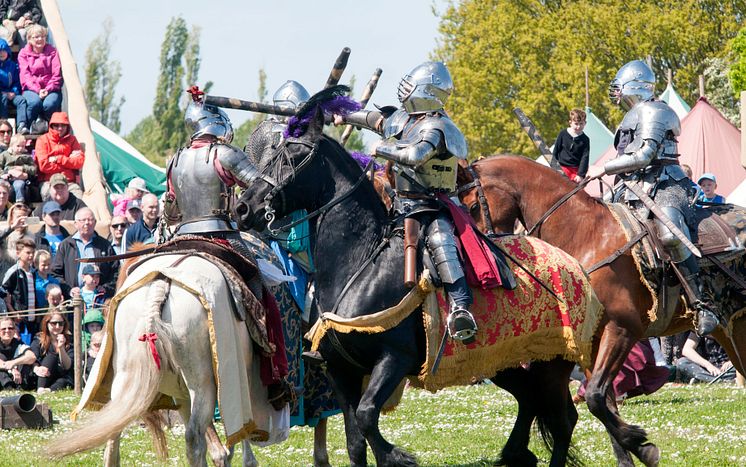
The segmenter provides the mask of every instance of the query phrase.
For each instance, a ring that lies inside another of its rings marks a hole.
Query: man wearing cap
[[[35,147],[37,163],[39,167],[38,178],[40,182],[49,181],[52,176],[59,173],[64,175],[70,184],[70,189],[80,197],[82,197],[82,191],[78,183],[79,173],[84,164],[85,156],[77,139],[72,135],[68,115],[64,112],[55,112],[50,119],[49,131],[37,139]],[[45,198],[47,187],[46,183],[41,186],[42,198]]]
[[[711,173],[705,173],[698,179],[697,183],[701,189],[701,191],[697,199],[697,204],[704,203],[712,203],[725,204],[726,200],[724,197],[716,193],[717,184],[715,175]]]
[[[152,240],[159,221],[159,206],[157,196],[151,193],[147,193],[142,197],[141,204],[142,217],[127,229],[126,238],[127,249],[136,243],[146,243]]]
[[[35,235],[35,240],[37,249],[48,249],[54,259],[58,248],[59,244],[70,235],[68,231],[60,225],[62,208],[58,202],[50,200],[43,204],[42,211],[42,219],[44,223],[44,228],[39,230]]]
[[[128,201],[125,213],[129,225],[134,225],[142,218],[141,201],[136,199]]]
[[[60,279],[62,291],[69,297],[73,289],[78,289],[83,284],[82,271],[85,263],[75,261],[79,258],[89,258],[107,256],[112,256],[116,254],[109,241],[95,233],[96,220],[91,210],[87,207],[79,210],[75,215],[75,224],[77,232],[64,240],[60,244],[52,265],[52,275]],[[100,282],[105,291],[105,296],[110,297],[114,295],[120,262],[116,261],[99,263],[101,274]]]
[[[49,180],[48,195],[48,199],[56,202],[60,205],[61,213],[61,220],[74,220],[74,216],[77,211],[87,206],[81,199],[69,190],[68,179],[64,174],[59,173],[51,176]],[[33,213],[38,217],[42,217],[43,213],[43,209],[40,204]]]

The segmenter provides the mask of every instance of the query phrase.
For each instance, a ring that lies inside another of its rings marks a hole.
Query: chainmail
[[[256,166],[262,169],[262,160],[266,161],[268,157],[281,142],[282,136],[280,133],[272,130],[279,123],[269,120],[265,120],[259,124],[250,136],[243,151],[252,159]]]
[[[654,193],[653,199],[658,206],[663,207],[676,207],[684,216],[685,222],[690,226],[695,224],[695,213],[694,208],[690,205],[689,190],[690,183],[689,179],[685,179],[678,181],[670,179],[657,183]],[[644,219],[648,217],[649,212],[642,202],[637,200],[631,202],[630,205],[639,219]]]

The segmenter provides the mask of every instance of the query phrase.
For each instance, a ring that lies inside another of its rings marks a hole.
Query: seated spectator
[[[73,387],[73,365],[74,351],[68,322],[62,314],[57,312],[53,312],[46,315],[41,324],[41,329],[32,342],[31,348],[36,357],[38,365],[33,370],[38,378],[38,392],[43,393]]]
[[[3,279],[1,295],[4,299],[9,313],[17,312],[20,336],[27,335],[25,343],[29,343],[31,337],[39,330],[36,312],[36,297],[34,292],[35,278],[33,267],[33,261],[35,250],[35,245],[33,241],[24,238],[17,241],[17,262],[6,273]],[[25,313],[18,313],[26,310],[30,310]]]
[[[9,202],[10,194],[12,187],[7,181],[0,179],[0,221],[6,221],[8,217],[9,211],[13,204]]]
[[[725,204],[726,202],[724,197],[716,193],[717,184],[715,175],[711,173],[705,173],[699,178],[697,183],[700,187],[702,192],[697,199],[697,203],[714,203]]]
[[[115,254],[110,242],[95,232],[96,220],[90,208],[82,208],[75,214],[75,224],[77,232],[60,243],[57,254],[53,260],[52,269],[52,274],[60,280],[63,291],[69,297],[72,292],[78,293],[80,287],[83,283],[82,272],[84,263],[76,262],[78,258],[89,258],[107,256],[111,256]],[[119,267],[118,261],[100,263],[101,277],[100,282],[105,291],[105,296],[110,297],[114,295]]]
[[[126,240],[126,244],[128,248],[137,243],[147,243],[153,241],[155,230],[157,229],[159,218],[159,205],[157,196],[151,193],[149,193],[142,197],[141,206],[142,216],[140,220],[127,229]]]
[[[6,119],[0,119],[0,151],[4,151],[8,148],[10,143],[10,139],[13,135],[13,127],[10,122]]]
[[[65,228],[61,226],[61,207],[59,203],[55,201],[47,201],[42,208],[42,219],[44,223],[44,227],[39,230],[35,235],[35,241],[38,249],[47,249],[53,258],[56,254],[58,247],[62,240],[68,237],[69,233]]]
[[[699,382],[711,382],[716,379],[720,381],[735,381],[735,370],[723,348],[711,336],[699,337],[695,332],[690,332],[681,351],[681,356],[676,363],[676,367],[683,379],[688,380],[692,384]]]
[[[16,121],[17,125],[23,125],[27,127],[26,116],[27,108],[25,99],[21,96],[21,89],[18,64],[12,59],[12,52],[8,44],[4,39],[0,39],[0,118],[7,119],[9,112],[9,107],[12,103],[17,109]]]
[[[7,389],[32,389],[32,369],[37,359],[28,345],[23,343],[16,335],[17,330],[13,319],[8,317],[0,318],[0,391]]]
[[[104,289],[98,286],[101,278],[101,270],[94,264],[85,264],[82,269],[82,285],[77,291],[73,289],[70,294],[74,297],[79,295],[83,301],[84,305],[84,313],[87,314],[90,310],[97,309],[103,305],[104,299]]]
[[[35,243],[34,236],[28,230],[28,224],[30,212],[30,208],[24,204],[16,203],[11,208],[8,221],[10,226],[16,226],[7,235],[5,242],[5,251],[7,255],[11,260],[15,261],[17,257],[16,245],[19,240],[24,239],[28,239]]]
[[[46,287],[45,296],[48,307],[52,309],[58,309],[62,304],[64,300],[64,296],[61,288],[58,282],[54,284],[50,284]]]
[[[27,107],[27,121],[31,123],[31,128],[23,127],[19,125],[17,131],[23,134],[29,133],[44,134],[47,129],[47,123],[54,113],[61,111],[62,97],[61,91],[63,82],[60,61],[57,49],[47,43],[47,29],[41,25],[35,24],[27,28],[27,35],[28,43],[20,52],[18,56],[22,94],[26,101]]]
[[[135,224],[142,218],[141,201],[139,200],[132,200],[128,202],[127,207],[126,213],[125,215],[130,226]]]
[[[124,234],[128,226],[127,219],[123,216],[113,216],[110,222],[110,235],[108,239],[112,245],[114,251],[118,254],[125,253],[124,242]]]
[[[52,175],[49,182],[48,195],[49,200],[57,202],[61,209],[60,220],[74,220],[74,216],[77,211],[83,208],[87,207],[81,198],[70,192],[68,185],[68,180],[65,175],[61,174]],[[35,215],[39,217],[43,217],[43,205],[39,205],[35,211]]]
[[[3,26],[7,31],[7,38],[8,44],[12,46],[15,42],[22,46],[26,44],[27,30],[32,24],[39,24],[42,18],[42,12],[36,0],[11,0],[8,5],[7,13],[3,16],[4,20],[2,22]]]
[[[0,162],[3,172],[0,177],[12,184],[15,194],[15,202],[27,204],[28,198],[28,185],[35,179],[37,171],[36,165],[34,159],[26,150],[26,139],[24,135],[20,134],[16,134],[11,138],[11,142],[9,148],[0,154]]]
[[[142,178],[136,177],[129,181],[128,185],[123,194],[119,195],[113,195],[111,196],[113,207],[113,216],[122,216],[126,215],[127,206],[130,200],[141,200],[145,193],[150,193],[146,186],[145,182]]]
[[[47,308],[49,305],[46,296],[48,287],[51,285],[59,285],[59,280],[49,274],[51,270],[51,264],[52,258],[50,253],[45,250],[36,250],[34,257],[34,263],[35,271],[34,275],[36,307],[40,309]]]
[[[105,323],[106,322],[100,308],[88,309],[82,321],[83,329],[83,338],[84,348],[88,349],[91,339],[92,334],[103,329]]]
[[[78,141],[71,132],[69,121],[66,112],[56,112],[51,118],[49,131],[37,139],[35,149],[36,161],[39,167],[38,176],[40,182],[47,182],[56,174],[64,175],[68,183],[68,188],[79,197],[82,197],[82,191],[79,182],[80,169],[83,167],[85,156]],[[48,198],[49,184],[43,183],[41,190],[43,200]]]
[[[90,340],[90,344],[87,350],[86,354],[86,358],[84,370],[83,375],[84,382],[88,383],[87,382],[89,375],[102,344],[104,335],[104,331],[102,329],[91,334]]]

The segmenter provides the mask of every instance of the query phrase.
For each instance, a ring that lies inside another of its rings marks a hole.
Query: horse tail
[[[163,420],[161,414],[157,412],[147,412],[143,415],[142,419],[151,436],[153,442],[155,454],[159,460],[164,461],[168,459],[168,450],[166,437],[163,428]]]
[[[161,370],[175,367],[171,343],[172,339],[171,333],[164,325],[160,317],[162,307],[169,294],[170,282],[161,276],[151,283],[148,290],[144,315],[137,322],[126,349],[118,349],[125,357],[122,367],[117,369],[114,378],[117,383],[112,388],[112,400],[99,412],[88,419],[85,425],[56,439],[47,445],[46,451],[51,458],[56,459],[95,448],[120,433],[132,422],[139,417],[144,416],[158,395],[161,378]],[[160,454],[164,452],[157,436],[154,436],[156,449]],[[146,423],[153,420],[146,417]],[[162,357],[162,362],[158,362],[158,357]]]

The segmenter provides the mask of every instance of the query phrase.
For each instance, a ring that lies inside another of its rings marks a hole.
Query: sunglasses
[[[55,326],[62,326],[64,325],[64,321],[49,321],[49,324]]]
[[[0,134],[11,134],[12,132],[12,130],[0,130]]]
[[[127,224],[125,223],[121,223],[123,224],[112,224],[111,227],[115,229],[124,228],[126,228]]]

